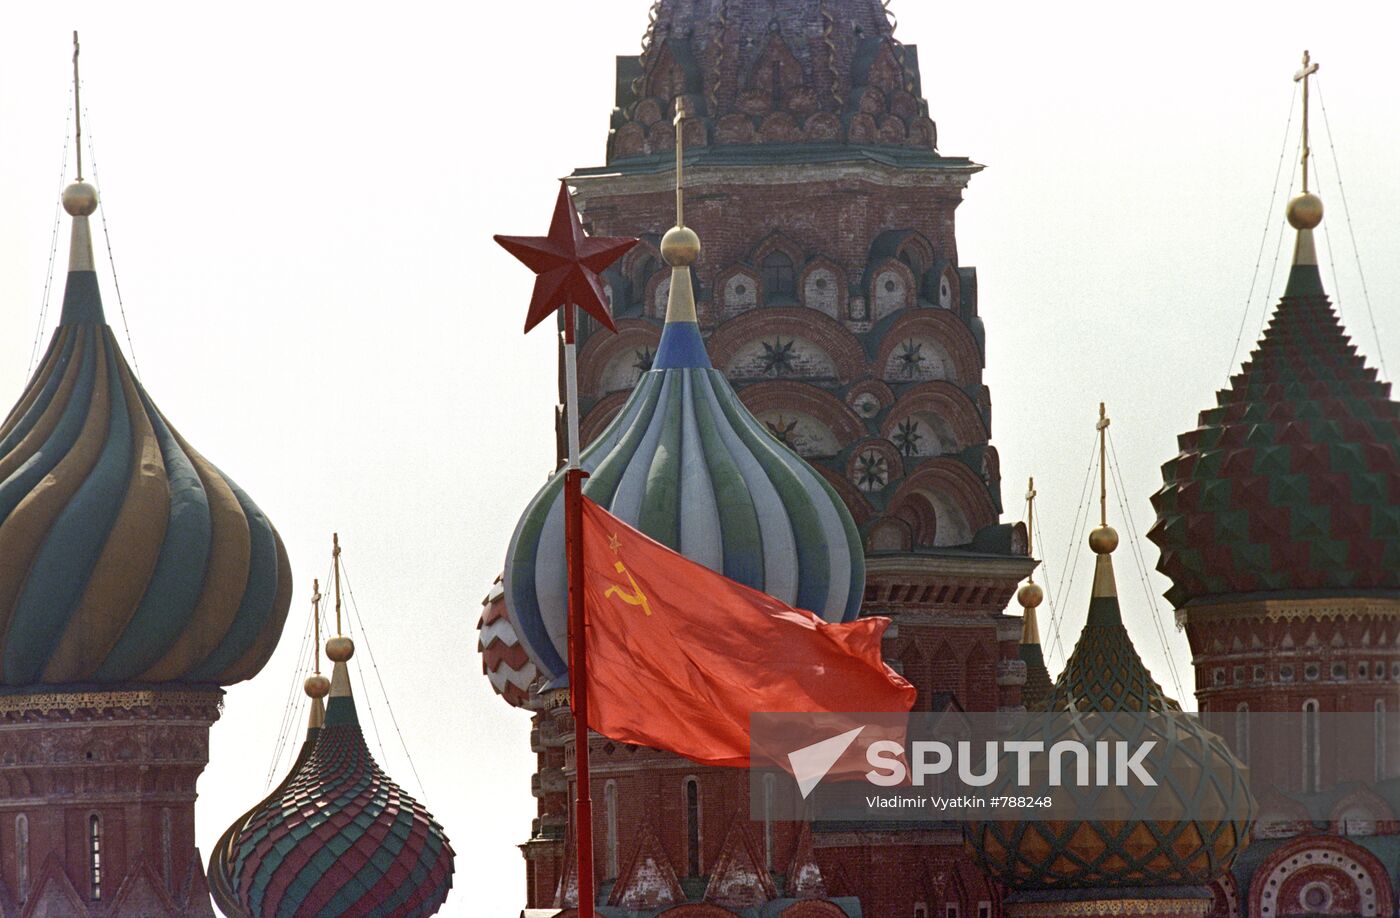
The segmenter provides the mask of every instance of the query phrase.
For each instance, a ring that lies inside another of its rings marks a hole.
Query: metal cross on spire
[[[1302,83],[1302,152],[1301,156],[1302,178],[1302,191],[1305,195],[1309,192],[1308,177],[1308,162],[1310,155],[1309,126],[1309,78],[1318,72],[1320,66],[1311,60],[1309,51],[1305,50],[1302,59],[1302,68],[1295,73],[1293,81]]]
[[[1100,496],[1101,510],[1101,526],[1107,527],[1106,450],[1106,432],[1111,422],[1106,413],[1105,403],[1101,402],[1099,408],[1099,419],[1096,424],[1096,429],[1099,434],[1099,456],[1101,492]]]
[[[1034,477],[1029,477],[1027,491],[1025,495],[1026,505],[1027,557],[1034,557],[1033,546],[1033,524],[1034,504],[1037,494],[1034,484]],[[1028,576],[1028,582],[1034,582],[1034,568]]]
[[[74,29],[73,36],[73,58],[74,107],[75,127],[76,166],[76,182],[83,182],[81,143],[81,111],[80,98],[79,55],[80,49],[78,32]]]
[[[314,674],[320,674],[320,603],[322,599],[319,589],[319,579],[313,579],[313,593],[311,599],[313,607],[314,639]]]
[[[686,116],[683,98],[676,98],[676,112],[673,119],[675,130],[676,192],[676,227],[684,227],[683,208],[683,122]]]

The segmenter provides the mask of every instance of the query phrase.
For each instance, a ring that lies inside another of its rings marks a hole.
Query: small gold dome
[[[1044,592],[1041,586],[1033,582],[1028,582],[1020,587],[1017,594],[1018,601],[1023,608],[1034,609],[1041,604],[1044,598]]]
[[[661,253],[667,264],[674,267],[693,265],[699,258],[701,251],[701,243],[697,234],[690,227],[674,226],[664,234],[660,247]]]
[[[1292,198],[1288,203],[1286,213],[1289,224],[1297,229],[1313,229],[1319,225],[1323,217],[1324,210],[1322,200],[1316,195],[1309,192],[1300,194]]]
[[[320,673],[316,673],[307,677],[304,683],[305,694],[314,699],[324,698],[329,693],[331,685],[329,679]]]
[[[354,645],[352,640],[344,635],[337,635],[327,641],[325,649],[327,657],[334,662],[340,663],[348,661],[354,655]]]
[[[1112,553],[1119,544],[1119,537],[1117,531],[1111,526],[1104,525],[1091,530],[1089,537],[1089,546],[1094,553],[1102,555]]]
[[[75,182],[66,187],[62,194],[62,204],[66,212],[72,216],[88,216],[95,212],[98,204],[98,196],[95,187],[85,182]]]

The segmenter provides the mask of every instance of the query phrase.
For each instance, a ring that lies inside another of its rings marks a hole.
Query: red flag
[[[618,740],[672,751],[703,764],[746,767],[750,759],[749,714],[763,712],[907,712],[914,705],[915,688],[882,662],[879,641],[890,620],[872,617],[835,625],[723,576],[661,545],[584,498],[583,503],[584,600],[588,634],[589,725],[599,733]]]

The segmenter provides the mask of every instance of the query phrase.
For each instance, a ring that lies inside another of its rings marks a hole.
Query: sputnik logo
[[[790,752],[788,758],[802,797],[806,799],[865,728],[862,726]]]

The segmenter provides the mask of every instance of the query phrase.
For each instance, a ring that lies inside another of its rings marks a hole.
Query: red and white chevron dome
[[[498,576],[484,600],[482,614],[478,624],[479,638],[478,649],[482,656],[484,673],[497,693],[513,706],[523,707],[531,692],[531,687],[538,675],[538,670],[528,657],[509,617],[505,602],[502,578]]]

